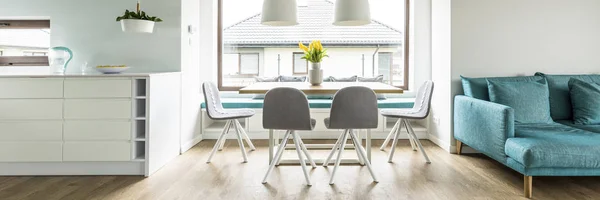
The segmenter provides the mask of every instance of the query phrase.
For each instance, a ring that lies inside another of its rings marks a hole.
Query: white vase
[[[156,22],[147,20],[129,19],[122,19],[121,22],[122,31],[125,32],[146,33],[153,33],[155,23]]]
[[[323,81],[323,71],[322,71],[320,63],[311,63],[311,69],[309,69],[309,82],[314,86],[320,86]]]

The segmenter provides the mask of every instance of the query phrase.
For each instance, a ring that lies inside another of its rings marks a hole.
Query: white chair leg
[[[307,158],[313,169],[317,167],[313,159],[312,160],[312,156],[309,154],[308,150],[303,142],[300,137],[298,137],[299,143],[300,141],[300,145],[302,149],[302,150]]]
[[[395,134],[397,129],[398,129],[400,122],[400,120],[398,120],[395,124],[391,131],[390,132],[387,136],[382,145],[380,148],[381,151],[384,151],[386,146],[387,146],[390,140]]]
[[[237,126],[241,132],[243,137],[250,148],[251,151],[255,151],[256,149],[252,142],[251,141],[245,130],[241,125],[239,121],[236,119],[234,120]]]
[[[267,171],[267,172],[264,177],[262,182],[263,184],[267,183],[267,179],[270,174],[275,166],[275,164],[279,162],[279,160],[277,160],[281,158],[280,154],[281,155],[283,152],[284,148],[279,148],[275,156],[275,160],[272,161],[270,165]],[[284,140],[283,145],[285,145],[287,144],[287,140],[290,135],[290,132],[286,132],[285,137],[284,135]]]
[[[350,132],[350,135],[355,145],[356,151],[359,152],[359,156],[362,156],[363,160],[365,160],[365,164],[367,167],[369,171],[372,176],[374,182],[378,182],[377,178],[374,172],[370,163],[367,159],[367,156],[365,150],[362,146],[358,140],[356,136],[353,132]]]
[[[363,166],[365,165],[365,163],[362,157],[358,151],[356,151],[358,160],[360,165]],[[356,150],[356,145],[362,146],[362,143],[360,143],[360,140],[357,136],[357,140],[359,143],[354,145],[355,147]],[[351,134],[354,134],[354,130],[352,128],[350,131]],[[354,143],[354,140],[351,141]]]
[[[285,138],[280,142],[283,143],[279,145],[278,148],[283,148],[283,151],[285,151],[285,147],[286,147],[289,140],[290,139],[292,138],[288,137],[287,139]],[[276,161],[276,166],[279,166],[280,164],[281,159],[283,155],[283,154],[284,153],[280,154]],[[285,134],[290,133],[291,136],[291,131],[289,130],[285,132],[287,133]]]
[[[406,124],[410,123],[407,119],[403,119],[403,122],[404,126],[406,129],[408,137],[412,150],[415,151],[417,150],[416,147],[415,141],[416,139],[412,137],[411,133],[410,135],[409,126]]]
[[[224,130],[226,136],[229,132],[230,128],[233,124],[232,125],[231,120],[228,120],[226,123],[225,127],[224,125]],[[218,151],[222,151],[224,147],[224,145],[226,142],[227,138],[226,137],[220,142],[219,146]]]
[[[431,162],[424,149],[420,141],[417,137],[415,133],[414,132],[413,128],[411,124],[407,122],[408,123],[406,123],[409,128],[410,131],[408,132],[413,136],[411,137],[415,138],[415,142],[419,148],[426,161],[428,164],[431,163]]]
[[[224,128],[222,132],[214,146],[209,157],[206,162],[206,163],[210,163],[212,158],[218,149],[220,145],[224,139],[224,137],[226,133],[226,128]],[[230,124],[229,121],[227,121],[225,127],[226,127]]]
[[[236,134],[238,141],[238,143],[240,147],[241,153],[242,151],[243,161],[245,163],[249,162],[248,161],[245,148],[243,142],[242,135],[238,127],[236,126],[234,126],[235,130],[236,130]],[[231,122],[234,123],[236,122]]]
[[[306,168],[306,165],[305,160],[302,154],[302,148],[300,144],[301,142],[299,141],[300,139],[298,135],[295,131],[292,131],[292,135],[298,156],[305,178],[307,182],[307,185],[310,186],[312,185],[310,179],[310,177]]]
[[[345,131],[342,139],[340,144],[338,145],[340,146],[336,161],[335,160],[335,165],[331,175],[329,184],[334,184],[334,182],[335,174],[341,162],[341,156],[345,148],[346,141],[348,136],[348,131]]]
[[[395,148],[396,148],[399,135],[401,128],[400,126],[396,131],[392,144],[392,146],[389,154],[388,163],[392,163],[392,160],[395,152]]]
[[[339,144],[340,144],[343,137],[346,132],[346,129],[338,138],[332,149],[330,153],[326,159],[323,163],[323,167],[327,167],[331,159],[335,153],[335,152],[338,148]]]

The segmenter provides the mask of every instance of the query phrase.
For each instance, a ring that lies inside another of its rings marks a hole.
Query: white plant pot
[[[123,19],[122,21],[121,19],[121,24],[123,32],[148,33],[153,33],[155,23],[156,22],[147,20],[129,19]]]

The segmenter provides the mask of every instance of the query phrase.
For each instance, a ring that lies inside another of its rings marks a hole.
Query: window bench
[[[268,139],[268,130],[262,129],[262,113],[263,99],[241,98],[222,98],[222,106],[227,109],[244,108],[256,110],[256,115],[250,118],[244,120],[240,120],[241,125],[245,128],[250,138],[255,139]],[[332,101],[331,99],[309,99],[311,111],[311,117],[318,121],[314,130],[309,132],[302,132],[303,138],[310,139],[336,139],[339,135],[339,131],[326,129],[323,122],[324,118],[329,117],[329,112]],[[223,129],[225,122],[212,120],[207,116],[204,103],[202,103],[201,127],[202,139],[216,139]],[[383,100],[378,100],[379,108],[412,108],[414,102],[414,98],[390,98]],[[397,120],[380,116],[378,129],[372,129],[372,135],[374,139],[384,139],[391,130]],[[420,120],[413,123],[416,136],[423,139],[427,138],[427,120]],[[400,134],[402,139],[408,139],[404,129],[404,134]],[[227,136],[230,140],[235,138],[235,134],[230,134]],[[284,134],[281,131],[281,136]]]

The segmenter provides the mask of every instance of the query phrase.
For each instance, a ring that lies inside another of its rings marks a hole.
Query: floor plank
[[[428,141],[422,141],[433,163],[427,165],[420,153],[411,150],[408,141],[400,141],[393,163],[387,163],[387,152],[378,151],[382,141],[375,141],[373,145],[373,164],[380,182],[373,183],[367,168],[356,165],[343,165],[338,170],[334,185],[329,185],[328,181],[333,167],[320,167],[310,171],[313,187],[307,187],[300,166],[285,165],[275,168],[268,180],[268,184],[260,184],[268,165],[268,155],[267,140],[254,140],[257,150],[248,152],[249,162],[244,164],[236,140],[228,140],[223,151],[217,152],[211,164],[204,163],[215,141],[209,140],[202,142],[184,154],[178,157],[149,178],[134,176],[78,176],[56,177],[0,177],[0,199],[167,199],[331,199],[498,199],[523,199],[522,188],[522,175],[482,155],[477,154],[455,155],[446,152]],[[600,177],[534,177],[534,199],[600,199]],[[312,157],[325,157],[328,151],[311,151]],[[346,150],[343,157],[356,157],[356,153]],[[285,156],[293,157],[297,155],[292,151],[286,151]],[[305,143],[323,142],[306,140]]]

